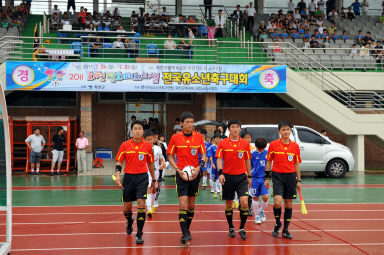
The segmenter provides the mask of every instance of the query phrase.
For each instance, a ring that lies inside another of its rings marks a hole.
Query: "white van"
[[[344,176],[346,172],[353,171],[355,166],[355,161],[351,151],[349,148],[343,145],[332,141],[327,137],[322,135],[318,132],[308,127],[302,126],[294,126],[292,130],[291,140],[295,141],[300,147],[302,162],[300,165],[302,171],[312,171],[319,175],[328,175],[334,178],[340,178]],[[266,138],[268,144],[274,140],[279,139],[278,125],[242,125],[242,133],[247,132],[252,134],[253,139],[261,137]],[[226,135],[229,136],[229,131],[226,129]]]

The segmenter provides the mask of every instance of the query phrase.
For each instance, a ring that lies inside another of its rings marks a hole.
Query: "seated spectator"
[[[337,30],[337,29],[334,22],[332,22],[330,27],[328,29],[328,34],[330,35],[334,34],[335,30]]]
[[[321,10],[318,6],[314,15],[316,18],[321,18],[319,17],[323,18],[324,16],[324,14],[322,10]]]
[[[54,5],[54,9],[52,11],[52,15],[56,13],[58,15],[62,14],[61,13],[60,8],[59,10],[57,5]]]
[[[173,39],[172,41],[172,36],[170,35],[168,35],[168,39],[164,42],[164,49],[169,50],[175,50],[176,48],[176,43]]]
[[[320,46],[317,40],[316,39],[315,35],[312,35],[311,40],[309,43],[310,43],[310,48],[320,48]]]
[[[97,30],[100,31],[110,31],[109,27],[105,25],[107,24],[103,23],[102,22],[101,26],[99,26]]]
[[[314,32],[313,36],[315,36],[315,39],[321,39],[321,36],[318,30],[316,29]]]
[[[374,53],[375,53],[376,62],[378,63],[382,63],[383,57],[383,46],[382,46],[380,41],[377,41],[376,45],[374,49],[375,49]]]
[[[264,33],[268,33],[266,32],[268,31],[266,26],[265,25],[264,21],[262,21],[261,24],[258,29],[257,34],[253,34],[256,35],[257,35],[257,39],[259,42],[260,38],[260,35]],[[257,26],[254,26],[254,30],[255,28]]]
[[[60,26],[65,25],[70,25],[71,24],[67,13],[64,13],[63,18],[62,16],[61,23],[62,25]]]
[[[300,34],[298,33],[297,29],[295,29],[291,36],[293,40],[294,41],[299,38],[300,38]]]
[[[323,18],[320,16],[317,21],[318,22],[316,22],[318,27],[321,27],[324,23]]]
[[[331,48],[331,41],[329,36],[327,35],[323,41],[322,45],[324,49],[325,48]]]
[[[132,17],[130,23],[130,29],[136,30],[138,26],[138,22],[137,17]]]
[[[169,16],[169,12],[168,14],[166,7],[163,7],[163,11],[159,14],[162,16],[164,15],[165,16]]]
[[[192,51],[190,51],[192,46],[192,41],[189,41],[188,45],[184,40],[185,39],[181,39],[180,43],[177,45],[177,49],[184,50],[188,52],[191,52],[191,56],[192,55]],[[189,56],[187,55],[186,57],[188,58]]]
[[[8,31],[10,24],[8,22],[6,18],[3,18],[1,23],[1,27],[3,28],[7,28]]]
[[[277,40],[275,40],[275,43],[273,47],[273,55],[276,56],[280,55],[282,52],[282,50],[279,44],[279,41]]]
[[[263,32],[259,35],[259,39],[258,40],[262,42],[264,42],[266,38],[267,40],[268,36],[266,32]]]
[[[59,30],[58,29],[58,25],[60,22],[60,20],[57,13],[53,13],[52,17],[51,18],[52,29],[55,31]]]
[[[312,26],[317,26],[317,21],[314,16],[311,16],[309,21],[309,25]]]
[[[335,41],[340,39],[340,35],[338,33],[337,29],[335,29],[333,35],[332,33],[331,38],[335,43]]]
[[[346,31],[344,30],[342,35],[341,38],[343,41],[344,39],[344,44],[348,38],[349,38]]]
[[[124,43],[125,47],[130,55],[130,57],[136,58],[139,50],[139,45],[133,40],[128,39],[130,38],[126,38],[124,41]]]
[[[301,16],[298,9],[295,9],[295,13],[294,13],[293,17],[296,21],[297,18],[297,20],[301,20]]]
[[[309,16],[308,15],[307,8],[304,8],[304,9],[300,11],[300,16],[305,19]]]
[[[274,29],[276,29],[275,24],[274,26],[274,22],[270,21],[268,21],[267,29],[269,33],[273,33]]]
[[[327,32],[327,29],[325,25],[325,23],[323,23],[318,29],[320,34],[323,34],[323,31],[326,30]]]
[[[360,55],[359,54],[356,44],[354,44],[353,43],[352,48],[349,52],[349,55],[353,57],[356,56]]]
[[[289,36],[287,32],[287,29],[284,28],[282,33],[281,33],[280,37],[284,42],[286,38],[287,40]]]
[[[367,32],[365,37],[363,37],[362,42],[363,45],[366,45],[368,42],[373,40],[372,36],[371,38],[371,33],[369,32]]]
[[[363,44],[363,40],[364,36],[362,34],[362,30],[360,30],[359,29],[358,34],[355,38],[355,42],[360,45]]]
[[[298,30],[299,34],[302,35],[305,33],[305,29],[303,25],[304,24],[300,24]]]
[[[365,57],[369,56],[370,52],[370,45],[368,44],[365,46],[361,46],[360,52],[359,55],[361,56],[365,56]]]
[[[353,13],[351,8],[348,8],[347,19],[350,19],[351,20],[355,18],[355,14]]]
[[[186,29],[184,25],[181,25],[177,26],[177,32],[180,37],[184,37],[185,35]],[[180,14],[178,18],[177,23],[185,23],[184,17]]]
[[[102,42],[100,37],[96,37],[96,38],[92,43],[90,48],[91,56],[92,57],[97,57],[99,49],[103,47],[103,42]]]
[[[306,38],[310,39],[311,37],[309,29],[307,29],[303,37],[305,40]]]
[[[272,37],[273,41],[275,41],[280,38],[280,36],[278,32],[277,33],[277,29],[274,29],[273,33],[271,35],[271,39]]]
[[[124,45],[124,43],[122,42],[120,37],[117,37],[116,42],[115,40],[112,47],[115,48],[125,48]]]
[[[119,7],[115,7],[114,12],[114,14],[112,15],[117,16],[121,16],[120,13],[119,9],[117,8]]]
[[[331,20],[334,20],[338,18],[338,15],[335,9],[333,9],[328,15]]]
[[[171,31],[171,29],[168,24],[170,21],[170,20],[169,16],[164,16],[164,18],[162,22],[162,28],[165,34],[166,33],[170,33]]]
[[[117,32],[126,32],[126,29],[125,31],[123,25],[120,25],[116,31]]]
[[[310,45],[309,40],[310,39],[306,38],[304,40],[303,48],[305,49],[310,48]]]
[[[348,18],[348,14],[346,10],[346,8],[345,10],[343,6],[340,11],[340,15],[338,15],[342,18],[340,19],[347,19]]]

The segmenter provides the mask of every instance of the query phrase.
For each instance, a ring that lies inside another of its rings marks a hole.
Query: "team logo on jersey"
[[[288,161],[290,161],[290,163],[293,159],[293,155],[288,155]]]
[[[244,152],[238,152],[238,155],[239,159],[242,159],[244,155]]]
[[[142,161],[144,160],[144,154],[139,154],[138,157],[139,160]]]
[[[195,156],[197,153],[197,148],[191,148],[191,152],[192,156]]]

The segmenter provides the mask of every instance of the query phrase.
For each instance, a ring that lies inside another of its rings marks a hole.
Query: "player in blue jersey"
[[[219,176],[218,172],[217,165],[216,166],[217,160],[215,156],[217,150],[217,146],[221,140],[220,135],[216,134],[215,134],[213,138],[212,145],[208,148],[207,152],[207,156],[209,159],[210,164],[211,162],[211,169],[210,180],[212,181],[211,186],[211,190],[213,187],[214,198],[215,198],[219,197],[217,195],[218,191],[221,195],[222,192],[221,185],[219,181],[218,180]]]
[[[250,154],[252,154],[251,164],[252,168],[251,170],[252,182],[250,191],[250,195],[253,197],[252,204],[255,216],[255,223],[260,224],[266,221],[266,216],[265,218],[264,210],[268,204],[268,189],[264,187],[264,182],[265,170],[267,159],[267,150],[265,150],[267,143],[266,139],[262,138],[257,138],[255,141],[256,150]],[[259,199],[260,195],[262,198],[261,204],[259,208]]]

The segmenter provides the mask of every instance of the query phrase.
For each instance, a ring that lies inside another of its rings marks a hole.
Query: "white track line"
[[[126,223],[126,221],[88,221],[90,222],[84,221],[79,221],[77,222],[14,222],[13,225],[50,225],[83,224],[119,224]],[[292,221],[296,222],[305,221],[323,221],[321,222],[328,221],[384,221],[384,218],[374,219],[362,219],[364,218],[348,219],[344,218],[340,219],[331,219],[327,218],[325,219],[293,219]],[[153,223],[179,223],[179,221],[177,220],[170,220],[160,221],[152,220],[148,220],[147,219],[146,224]],[[193,222],[228,222],[225,220],[217,219],[215,220],[193,220]],[[267,221],[273,222],[276,220],[268,220]],[[0,225],[6,225],[6,223],[1,223]],[[239,220],[232,220],[235,221],[241,221]]]
[[[11,236],[16,237],[26,237],[49,236],[77,236],[100,235],[126,235],[126,232],[114,232],[110,233],[68,233],[46,234],[20,234],[16,235],[14,234]],[[384,232],[384,229],[358,229],[338,230],[302,230],[296,229],[298,230],[291,230],[290,228],[290,232]],[[229,231],[218,231],[214,230],[216,231],[192,231],[193,234],[202,234],[209,233],[207,234],[216,233],[226,233]],[[175,231],[169,232],[165,232],[161,231],[157,232],[149,232],[145,231],[145,234],[175,234],[180,235],[180,233]],[[270,230],[248,230],[245,232],[250,233],[259,233],[268,231]],[[6,236],[4,235],[0,235],[1,236]]]
[[[260,244],[250,245],[244,244],[238,245],[234,244],[228,245],[192,245],[188,247],[193,248],[206,248],[229,247],[286,247],[288,246],[293,247],[298,246],[298,247],[321,246],[353,246],[351,245],[358,246],[384,246],[384,243],[353,243],[349,244],[343,243],[337,244],[333,243],[323,244],[312,244],[314,243],[297,244],[291,243],[293,244]],[[34,249],[13,249],[12,252],[33,251],[53,251],[74,250],[101,250],[124,249],[148,249],[171,248],[182,248],[185,246],[127,246],[117,247],[89,247],[67,248],[56,248]]]

